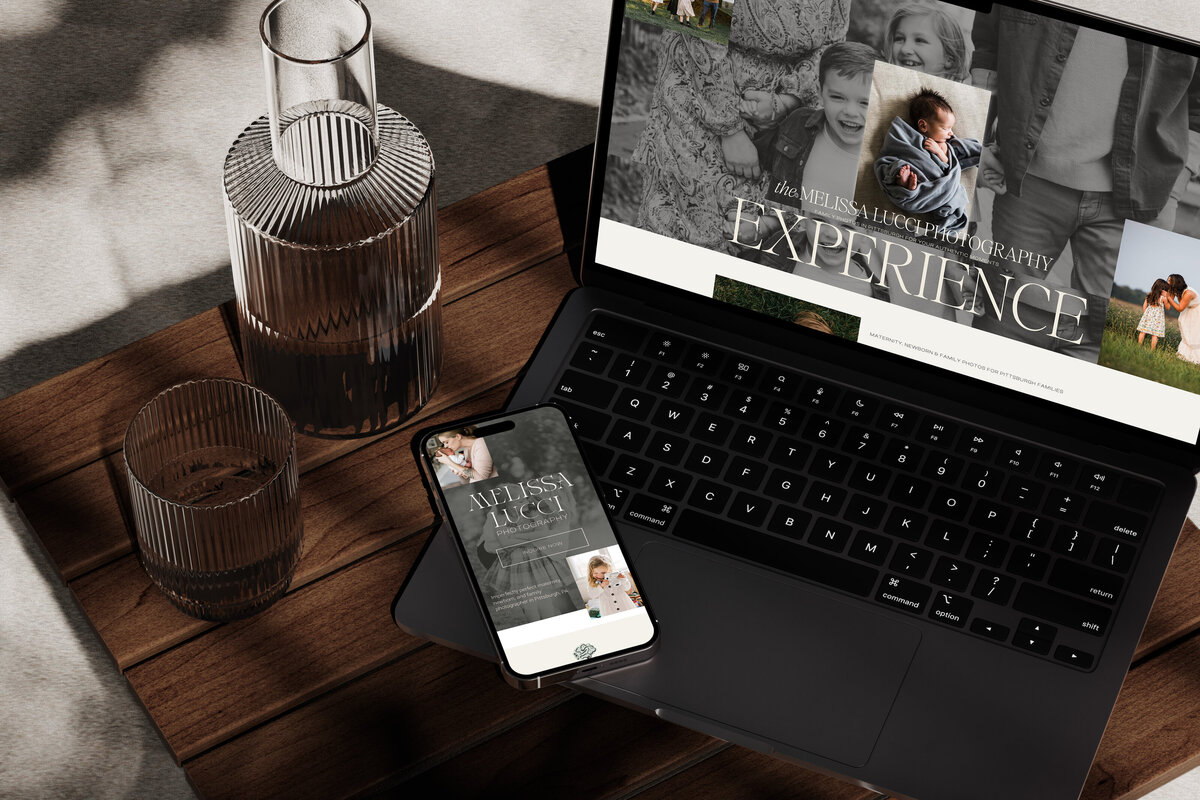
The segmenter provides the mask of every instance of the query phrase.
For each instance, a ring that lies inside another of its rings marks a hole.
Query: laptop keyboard
[[[935,415],[813,375],[754,361],[709,344],[597,313],[558,379],[552,398],[566,410],[601,483],[611,515],[649,530],[734,555],[909,615],[918,615],[963,632],[1087,671],[1101,649],[1160,491],[1156,484],[961,421]]]

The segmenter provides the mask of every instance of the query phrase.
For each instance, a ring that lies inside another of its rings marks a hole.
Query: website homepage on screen
[[[668,12],[668,4],[628,0],[622,32],[596,258],[600,263],[1190,443],[1200,434],[1200,114],[1200,77],[1195,56],[1008,7],[982,14],[950,4],[891,0],[741,0],[704,4],[700,16]]]

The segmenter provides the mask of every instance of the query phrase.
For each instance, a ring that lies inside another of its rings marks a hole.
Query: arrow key
[[[1053,639],[1057,632],[1055,627],[1039,621],[1027,618],[1022,618],[1018,625],[1018,634],[1022,636],[1030,636]]]
[[[982,618],[975,618],[971,624],[971,631],[976,634],[998,641],[1006,641],[1010,630],[1006,627]]]
[[[1071,648],[1065,645],[1061,645],[1055,649],[1054,657],[1059,661],[1081,669],[1087,669],[1091,667],[1094,659],[1091,654]]]
[[[1052,643],[1052,639],[1034,635],[1030,635],[1019,632],[1014,636],[1012,643],[1018,648],[1039,654],[1045,655],[1049,653]]]

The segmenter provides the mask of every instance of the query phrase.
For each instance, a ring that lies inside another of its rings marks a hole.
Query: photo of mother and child
[[[1166,336],[1166,321],[1165,312],[1169,307],[1179,313],[1178,322],[1180,341],[1177,347],[1178,356],[1189,362],[1200,364],[1200,298],[1195,289],[1191,289],[1180,274],[1172,274],[1166,279],[1156,279],[1142,304],[1142,315],[1136,328],[1138,345],[1143,345],[1146,335],[1150,335],[1150,351],[1156,350],[1159,338]]]

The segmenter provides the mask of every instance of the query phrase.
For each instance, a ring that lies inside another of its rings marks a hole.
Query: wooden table
[[[392,622],[389,605],[427,536],[434,517],[407,447],[412,426],[499,407],[571,281],[567,256],[577,244],[588,153],[576,153],[455,204],[439,213],[447,348],[441,388],[419,418],[387,436],[341,443],[299,437],[305,527],[304,552],[289,593],[270,609],[248,620],[221,626],[194,620],[174,610],[149,580],[134,551],[119,450],[125,426],[142,403],[163,387],[191,377],[242,375],[228,307],[212,310],[0,402],[0,478],[197,790],[207,798],[328,798],[367,793],[466,796],[704,798],[771,797],[865,800],[876,793],[560,688],[523,693],[504,685],[493,666],[404,634]],[[1200,568],[1200,536],[1188,523],[1083,794],[1088,800],[1137,797],[1200,763],[1200,595],[1191,586]],[[502,330],[504,337],[478,337],[477,330]],[[616,731],[616,736],[586,736],[588,730]]]

